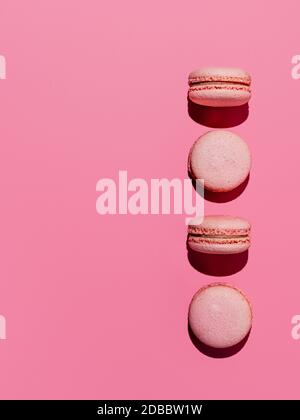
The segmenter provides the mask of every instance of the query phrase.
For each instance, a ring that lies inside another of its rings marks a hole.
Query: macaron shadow
[[[188,98],[188,113],[191,119],[197,123],[208,127],[215,128],[226,128],[233,127],[239,125],[245,121],[248,117],[249,113],[249,107],[248,103],[239,106],[227,107],[211,107],[197,104],[193,102]]]
[[[203,198],[211,202],[222,203],[228,202],[233,200],[240,196],[246,188],[249,182],[250,178],[250,173],[245,180],[239,186],[232,190],[227,192],[213,192],[208,190],[204,188],[203,193],[204,194],[200,194]],[[197,191],[196,186],[196,180],[193,179],[190,172],[188,172],[188,177],[192,180],[192,184],[195,190],[196,191]]]
[[[200,352],[209,357],[214,358],[225,358],[230,357],[238,353],[244,347],[248,340],[251,330],[248,333],[245,337],[243,337],[245,338],[235,345],[227,348],[214,348],[207,345],[203,343],[196,337],[188,324],[188,333],[191,340],[193,344]]]
[[[248,250],[241,253],[233,254],[210,254],[198,252],[191,249],[187,242],[187,254],[188,260],[190,264],[194,269],[203,274],[213,276],[219,277],[224,276],[229,276],[234,274],[240,271],[244,268],[247,263],[248,259]]]

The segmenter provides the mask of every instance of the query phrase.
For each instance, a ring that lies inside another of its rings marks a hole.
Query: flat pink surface
[[[98,0],[0,0],[0,53],[7,58],[7,80],[0,80],[0,123],[1,145],[0,161],[1,217],[0,312],[7,318],[7,341],[0,341],[0,398],[7,398],[276,398],[299,398],[300,341],[291,339],[291,316],[300,313],[299,248],[299,220],[300,138],[299,127],[300,81],[291,79],[291,57],[299,53],[299,1],[272,2],[231,0],[214,2],[151,1],[147,3],[136,0],[103,2]],[[156,178],[185,178],[188,151],[193,142],[208,129],[189,119],[186,100],[188,73],[199,66],[239,66],[250,72],[254,81],[249,118],[241,125],[232,129],[249,143],[253,158],[250,182],[241,197],[227,203],[206,203],[206,213],[227,213],[248,218],[252,223],[252,245],[247,266],[227,280],[243,290],[252,301],[254,314],[253,328],[248,342],[241,352],[228,359],[215,359],[202,355],[191,343],[187,330],[187,308],[194,291],[209,282],[222,280],[199,273],[187,261],[185,244],[186,236],[185,216],[99,216],[96,212],[96,182],[103,177],[116,177],[120,169],[128,170],[129,177]]]

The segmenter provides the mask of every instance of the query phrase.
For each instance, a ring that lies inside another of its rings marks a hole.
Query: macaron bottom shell
[[[188,238],[188,245],[191,250],[198,252],[210,254],[235,254],[244,252],[248,250],[250,246],[250,240],[246,238],[246,239],[240,238],[242,239],[217,239],[209,238],[211,239],[206,239],[190,236]]]
[[[221,86],[211,86],[209,89],[201,87],[191,87],[189,90],[189,99],[193,102],[197,104],[206,106],[211,107],[230,107],[241,106],[249,102],[251,94],[248,88],[246,87],[233,86],[225,84]]]

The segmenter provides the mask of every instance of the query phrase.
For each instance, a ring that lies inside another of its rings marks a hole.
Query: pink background
[[[299,126],[300,82],[291,78],[291,57],[299,53],[299,0],[242,2],[238,0],[216,1],[144,1],[136,0],[103,2],[98,0],[0,0],[0,53],[7,58],[7,80],[0,82],[0,125],[1,143],[0,160],[1,216],[0,312],[7,318],[7,341],[0,341],[0,398],[196,398],[299,398],[300,341],[291,339],[291,317],[300,312],[299,249]],[[194,292],[204,284],[218,279],[200,273],[191,267],[186,257],[184,216],[99,216],[96,212],[96,182],[103,177],[116,178],[120,169],[126,169],[130,178],[186,178],[186,160],[191,143],[207,129],[188,118],[186,101],[188,71],[203,65],[240,66],[253,75],[253,96],[248,120],[232,130],[247,139],[253,155],[253,166],[249,186],[239,198],[226,204],[206,203],[206,212],[225,213],[248,217],[253,223],[253,242],[247,266],[240,272],[226,279],[244,290],[252,301],[255,317],[251,337],[241,352],[228,359],[213,359],[202,354],[192,345],[187,332],[187,307]]]

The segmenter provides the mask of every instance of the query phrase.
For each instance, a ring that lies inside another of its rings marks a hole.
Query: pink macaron
[[[228,348],[236,345],[242,341],[249,333],[252,325],[252,313],[251,306],[246,296],[238,289],[230,285],[223,283],[214,283],[201,288],[193,297],[189,307],[188,319],[190,328],[197,339],[201,342],[210,347],[221,349]]]
[[[217,130],[208,132],[200,137],[193,145],[190,151],[188,161],[188,168],[190,175],[193,179],[200,179],[204,180],[204,185],[205,189],[215,192],[228,192],[234,189],[244,182],[249,174],[251,166],[251,156],[249,148],[246,142],[239,136],[229,131],[223,130]]]
[[[218,215],[214,215],[212,216],[205,216],[201,223],[199,225],[197,218],[190,221],[188,227],[188,237],[187,242],[189,249],[198,252],[212,254],[236,254],[246,251],[250,246],[250,233],[251,227],[250,222],[242,218],[237,217]]]
[[[238,68],[227,68],[215,67],[213,68],[201,68],[190,73],[188,78],[189,88],[188,97],[193,102],[202,105],[214,107],[227,107],[243,105],[248,102],[251,96],[251,91],[250,87],[251,83],[251,78],[249,74],[243,70]]]

